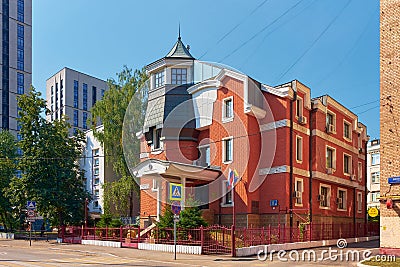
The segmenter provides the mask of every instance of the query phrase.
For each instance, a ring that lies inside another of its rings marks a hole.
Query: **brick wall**
[[[400,159],[399,155],[400,133],[399,123],[400,101],[399,87],[400,85],[400,24],[398,19],[400,16],[400,0],[381,0],[380,23],[380,42],[381,46],[380,55],[380,95],[381,99],[380,116],[380,125],[381,145],[380,149],[381,157],[381,196],[390,195],[400,195],[400,185],[395,185],[390,188],[387,182],[387,177],[400,176]],[[388,247],[400,249],[400,239],[397,237],[400,230],[400,202],[396,201],[393,209],[387,209],[384,203],[381,203],[380,212],[381,210],[381,247]]]

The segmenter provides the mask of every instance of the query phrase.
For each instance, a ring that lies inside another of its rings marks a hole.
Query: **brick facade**
[[[392,252],[397,251],[396,254],[400,256],[400,240],[397,235],[400,230],[400,204],[399,200],[400,194],[400,185],[389,186],[387,177],[400,176],[400,170],[399,147],[400,141],[399,129],[398,120],[399,122],[400,102],[398,88],[400,84],[400,26],[398,18],[400,17],[400,0],[381,0],[380,27],[380,42],[381,46],[380,53],[380,126],[381,144],[380,148],[381,160],[381,169],[380,192],[381,197],[388,197],[392,196],[394,200],[394,204],[392,209],[386,208],[386,198],[382,199],[380,208],[381,232],[380,246],[383,253],[390,248],[394,248],[398,250],[389,250]]]

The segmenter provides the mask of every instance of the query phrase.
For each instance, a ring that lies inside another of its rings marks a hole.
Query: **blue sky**
[[[370,137],[379,139],[379,1],[375,0],[258,0],[248,1],[230,0],[208,1],[172,0],[168,1],[94,0],[70,0],[66,1],[41,0],[33,2],[33,85],[44,93],[46,79],[65,66],[75,69],[102,79],[113,77],[126,65],[132,68],[139,68],[166,55],[177,39],[179,22],[183,43],[190,44],[192,56],[203,60],[223,63],[239,70],[265,84],[276,85],[297,79],[311,88],[312,97],[328,94],[359,115],[359,120],[367,125]]]

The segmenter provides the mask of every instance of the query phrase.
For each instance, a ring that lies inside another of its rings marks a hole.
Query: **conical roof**
[[[168,58],[181,58],[194,59],[194,58],[190,53],[181,40],[181,37],[179,36],[177,41],[173,47],[170,51],[165,57]]]

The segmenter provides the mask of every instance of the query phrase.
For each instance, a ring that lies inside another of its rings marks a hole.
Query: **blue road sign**
[[[275,207],[278,206],[278,200],[274,199],[275,200],[270,200],[270,205],[271,207]]]
[[[181,210],[181,203],[177,201],[174,201],[171,206],[171,208],[173,212],[175,215],[179,215],[179,214]]]
[[[182,200],[182,184],[180,184],[170,183],[170,191],[169,189],[170,200]]]
[[[389,178],[388,179],[388,183],[391,184],[399,184],[400,182],[400,177],[391,177]]]
[[[35,210],[36,208],[36,202],[34,201],[27,201],[27,208],[31,210]]]

